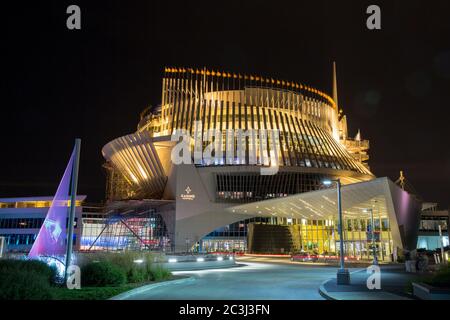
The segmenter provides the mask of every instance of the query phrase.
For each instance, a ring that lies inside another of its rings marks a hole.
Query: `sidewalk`
[[[404,267],[394,266],[381,266],[381,289],[368,290],[366,283],[367,279],[370,275],[366,273],[366,269],[354,271],[350,273],[350,285],[337,285],[336,278],[329,279],[322,284],[319,289],[319,293],[325,298],[329,300],[413,300],[414,298],[405,293],[405,289],[410,281],[414,279],[417,275],[407,273],[403,271]]]
[[[283,256],[283,257],[275,255],[271,256],[267,255],[255,255],[247,254],[242,256],[236,257],[236,261],[247,262],[255,262],[274,263],[278,263],[294,265],[301,265],[315,267],[339,267],[339,260],[331,261],[323,261],[311,262],[291,261],[289,256]],[[345,262],[348,268],[365,268],[371,265],[373,261],[360,260],[358,261],[347,261]],[[379,262],[381,266],[387,265],[392,266],[397,266],[400,264],[393,264],[390,262]],[[405,266],[402,263],[401,266]]]

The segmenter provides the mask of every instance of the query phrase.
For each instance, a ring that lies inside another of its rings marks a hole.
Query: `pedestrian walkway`
[[[405,291],[410,281],[414,280],[415,275],[404,272],[402,267],[381,266],[381,288],[370,290],[367,286],[367,280],[370,275],[365,269],[358,270],[351,273],[350,278],[350,285],[337,285],[335,277],[324,282],[319,289],[319,293],[325,298],[331,300],[410,300],[414,298],[406,293]]]
[[[291,261],[290,256],[262,255],[255,255],[247,254],[242,256],[236,257],[236,260],[240,262],[250,262],[273,263],[280,263],[294,265],[301,265],[315,267],[339,267],[339,260],[326,262],[321,260],[314,262],[309,261],[305,262],[299,261]],[[345,262],[348,268],[365,268],[371,265],[371,261],[361,260],[359,261],[347,261]],[[380,262],[380,265],[390,266],[393,265],[398,265],[390,262]]]

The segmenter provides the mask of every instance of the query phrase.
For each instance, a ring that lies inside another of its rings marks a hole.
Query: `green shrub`
[[[138,283],[148,281],[148,275],[145,267],[146,263],[142,253],[138,252],[130,251],[126,251],[128,252],[112,253],[103,254],[100,261],[107,261],[116,266],[120,268],[126,275],[128,283]],[[135,262],[137,260],[143,260],[143,262],[139,264]]]
[[[50,267],[45,263],[41,261],[35,260],[22,260],[6,259],[4,260],[0,260],[0,273],[13,273],[18,270],[30,273],[30,274],[34,274],[43,276],[50,284],[54,282],[57,276],[57,272],[56,267]]]
[[[450,288],[450,267],[445,267],[441,269],[440,269],[436,274],[422,281],[432,286],[439,287],[443,287]]]
[[[97,287],[104,286],[120,286],[126,282],[126,273],[119,267],[107,261],[102,261],[100,262],[93,262],[86,265],[81,269],[81,277],[82,285],[87,286],[93,286]]]
[[[165,279],[171,276],[170,272],[160,267],[154,267],[155,263],[155,260],[162,260],[158,254],[147,252],[128,251],[124,252],[106,252],[88,253],[80,254],[77,259],[83,271],[83,267],[93,263],[105,262],[115,266],[122,270],[126,277],[126,281],[129,283],[141,283],[156,280]],[[142,263],[136,263],[137,260],[142,260]],[[83,272],[82,274],[82,280],[83,278]]]
[[[142,277],[143,272],[138,264],[133,261],[140,259],[139,253],[130,251],[128,252],[114,253],[109,255],[106,257],[108,261],[122,269],[126,273],[128,282],[143,282],[138,279]]]
[[[149,280],[156,281],[167,279],[171,277],[171,272],[167,269],[159,265],[158,266],[152,267],[150,269],[151,279]]]
[[[52,299],[52,295],[51,286],[47,275],[20,269],[9,269],[6,271],[0,271],[0,300],[41,300]]]
[[[44,276],[50,283],[54,283],[55,280],[57,276],[57,270],[55,266],[50,266],[45,263],[41,261],[33,260],[29,260],[27,261],[23,261],[24,263],[22,266],[23,270],[25,270],[29,272],[35,272]]]
[[[105,255],[104,260],[106,260],[117,266],[118,266],[124,270],[130,270],[133,266],[133,261],[137,259],[136,254],[135,252],[122,252],[118,253],[113,253]]]

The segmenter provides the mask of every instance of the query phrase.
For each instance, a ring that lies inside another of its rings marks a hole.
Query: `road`
[[[147,290],[129,297],[133,300],[162,300],[166,299],[175,300],[182,300],[186,299],[195,300],[270,300],[274,299],[287,300],[323,300],[318,291],[319,286],[326,280],[336,276],[336,267],[312,266],[295,264],[240,261],[239,264],[246,264],[239,267],[224,269],[193,271],[185,271],[173,272],[174,274],[192,277],[194,280],[176,284],[169,284]]]

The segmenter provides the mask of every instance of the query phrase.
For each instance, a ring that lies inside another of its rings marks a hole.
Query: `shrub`
[[[34,272],[43,275],[49,282],[50,283],[54,283],[56,278],[57,278],[57,270],[55,266],[50,266],[45,263],[41,261],[33,260],[30,260],[26,261],[22,261],[24,262],[22,266],[20,266],[25,270],[29,272]]]
[[[57,276],[57,272],[56,267],[50,267],[45,263],[41,261],[35,260],[21,260],[7,259],[5,260],[0,260],[0,273],[13,273],[18,270],[26,272],[32,274],[40,275],[44,277],[50,284],[54,282]]]
[[[115,265],[109,262],[105,261],[99,262],[94,262],[86,264],[81,270],[81,277],[82,285],[89,286],[120,286],[126,282],[126,274],[122,269]]]
[[[144,282],[148,280],[148,276],[145,269],[143,268],[133,268],[129,270],[127,274],[127,282],[130,283],[139,283]]]
[[[436,274],[427,279],[422,282],[424,282],[432,286],[450,288],[450,267],[445,267],[441,269],[436,273]]]
[[[101,261],[107,261],[113,265],[119,268],[126,274],[127,282],[130,283],[138,283],[147,281],[149,277],[146,271],[145,265],[147,264],[145,261],[146,255],[143,259],[143,254],[138,252],[130,251],[125,252],[115,253],[106,253],[99,257]],[[142,264],[135,263],[136,260],[144,260]]]
[[[163,267],[158,265],[159,266],[151,267],[150,269],[151,279],[149,279],[155,281],[167,279],[171,277],[171,272],[167,269]]]
[[[138,252],[134,252],[128,251],[129,252],[113,253],[106,256],[107,261],[108,261],[122,269],[126,273],[129,282],[138,282],[136,281],[130,281],[130,277],[129,279],[128,276],[132,277],[138,277],[141,273],[138,269],[139,266],[133,261],[140,259]]]
[[[147,252],[127,251],[125,252],[106,252],[88,253],[80,254],[78,257],[78,262],[82,269],[86,266],[92,263],[108,263],[122,270],[126,277],[126,281],[129,283],[139,283],[156,280],[165,279],[171,276],[171,273],[161,267],[154,267],[156,259],[161,258],[158,254]],[[142,260],[142,263],[136,263],[135,260]],[[82,280],[84,275],[82,271]]]
[[[50,283],[47,275],[28,271],[29,270],[15,269],[16,270],[9,269],[0,271],[0,300],[43,300],[52,298],[52,292]]]
[[[115,265],[116,265],[124,269],[127,269],[132,266],[135,254],[134,252],[119,252],[115,253],[104,253],[100,260],[103,260],[108,261]]]

